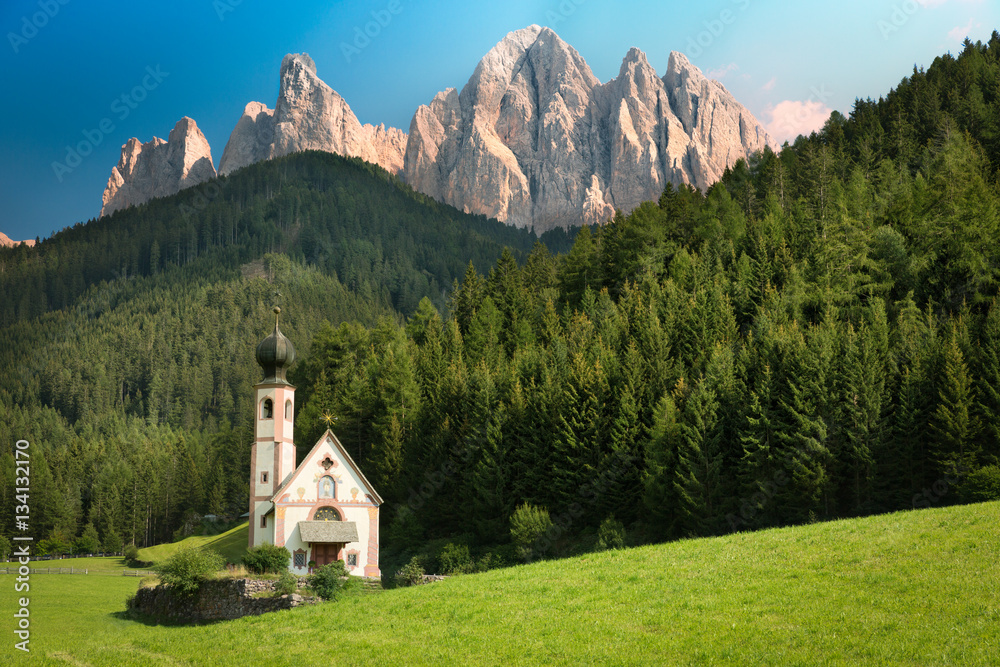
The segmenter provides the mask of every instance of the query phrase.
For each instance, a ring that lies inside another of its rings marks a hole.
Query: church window
[[[294,555],[294,568],[301,568],[305,567],[306,563],[306,554],[298,550]]]
[[[347,556],[347,567],[357,567],[357,563],[358,555],[355,553],[349,553]]]
[[[322,507],[314,514],[314,520],[321,521],[341,521],[340,516],[336,509],[329,507]]]
[[[269,397],[263,401],[262,408],[262,419],[273,419],[273,402]]]
[[[293,409],[291,400],[286,400],[285,407],[285,420],[291,421],[293,417]]]
[[[267,526],[267,516],[262,514],[261,519],[261,528],[266,528]]]
[[[263,471],[262,473],[261,471],[261,483],[267,483],[268,481],[268,473],[267,471]]]

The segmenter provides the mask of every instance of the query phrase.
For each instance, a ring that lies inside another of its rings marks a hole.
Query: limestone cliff
[[[120,160],[112,170],[102,200],[101,217],[118,210],[141,204],[153,198],[172,195],[185,188],[199,184],[216,176],[209,144],[194,120],[184,116],[168,135],[168,141],[155,137],[150,142],[142,143],[136,138],[132,138],[123,145]]]
[[[644,201],[657,199],[667,183],[687,183],[704,190],[720,178],[726,167],[769,144],[776,147],[761,125],[719,82],[709,80],[680,53],[671,53],[666,74],[661,79],[638,48],[627,53],[616,78],[602,85],[579,54],[548,28],[532,26],[509,34],[482,59],[461,93],[448,89],[417,110],[411,122],[402,176],[416,189],[468,212],[483,214],[541,233],[555,227],[606,222],[616,208],[628,211]]]
[[[218,173],[225,175],[237,169],[259,161],[310,149],[357,157],[380,165],[388,171],[398,173],[402,168],[406,134],[397,129],[361,124],[345,100],[317,76],[315,62],[306,54],[288,54],[283,60],[280,73],[279,94],[273,111],[257,101],[249,103],[233,131],[223,153]]]

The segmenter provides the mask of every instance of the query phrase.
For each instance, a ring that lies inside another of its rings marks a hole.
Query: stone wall
[[[256,593],[275,590],[275,581],[249,579],[226,579],[205,582],[197,594],[190,597],[177,596],[167,587],[161,585],[154,588],[140,588],[135,597],[128,601],[128,611],[159,619],[177,622],[193,622],[227,620],[274,611],[293,608],[305,604],[313,604],[318,600],[295,594],[276,597],[251,597]]]

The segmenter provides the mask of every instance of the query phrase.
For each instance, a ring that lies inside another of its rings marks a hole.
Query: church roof
[[[277,502],[288,490],[293,484],[307,461],[311,459],[314,452],[325,444],[328,438],[332,445],[350,468],[356,473],[366,488],[366,492],[372,499],[376,505],[382,505],[383,500],[331,430],[327,429],[307,455],[303,458],[301,463],[282,486],[272,495],[271,500]]]
[[[359,541],[356,522],[332,521],[300,521],[298,525],[302,541],[309,543],[347,543]]]

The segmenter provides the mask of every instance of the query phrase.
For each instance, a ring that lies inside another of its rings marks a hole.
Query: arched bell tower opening
[[[280,308],[276,306],[273,310],[275,317],[274,331],[257,345],[256,359],[263,371],[263,380],[255,386],[257,407],[251,456],[250,530],[249,546],[256,546],[266,541],[274,544],[275,520],[262,524],[261,517],[272,511],[271,498],[295,470],[295,449],[293,435],[294,396],[295,388],[287,381],[286,370],[294,363],[296,356],[295,348],[289,339],[282,334],[279,327]]]

